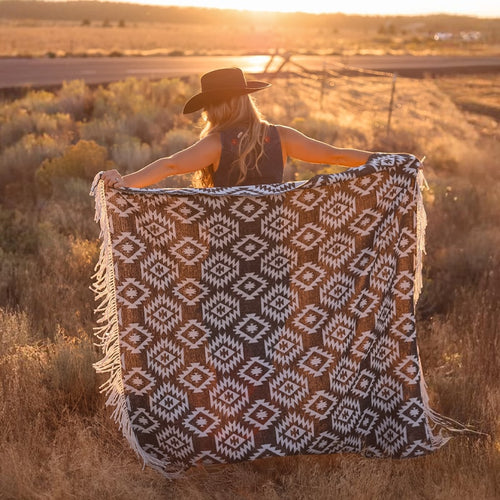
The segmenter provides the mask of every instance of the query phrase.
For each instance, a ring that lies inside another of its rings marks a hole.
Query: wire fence
[[[373,76],[391,78],[388,101],[386,133],[389,134],[391,125],[391,120],[395,99],[397,77],[397,73],[387,72],[357,67],[339,62],[324,62],[322,70],[313,70],[302,65],[293,60],[292,61],[293,53],[287,53],[283,54],[272,54],[264,70],[267,77],[271,79],[284,73],[285,67],[287,68],[287,75],[292,75],[302,80],[302,85],[312,91],[318,91],[320,109],[323,109],[325,97],[332,88],[338,87],[341,76]],[[281,58],[276,69],[272,72],[273,66],[277,58]]]

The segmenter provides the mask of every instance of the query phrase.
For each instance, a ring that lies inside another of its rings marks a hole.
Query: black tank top
[[[272,183],[281,183],[283,179],[283,161],[281,144],[279,134],[277,129],[274,125],[270,125],[266,136],[264,139],[264,153],[258,163],[258,169],[253,166],[248,167],[246,176],[239,185],[252,185]],[[245,128],[241,127],[220,132],[222,150],[219,165],[213,177],[215,187],[226,187],[236,185],[239,175],[239,168],[233,163],[238,159],[239,141],[239,137]]]

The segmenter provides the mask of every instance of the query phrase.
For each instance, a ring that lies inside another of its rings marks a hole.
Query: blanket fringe
[[[108,215],[106,209],[106,196],[104,186],[98,174],[94,180],[90,194],[95,196],[95,220],[100,226],[100,237],[102,241],[99,258],[93,277],[93,284],[91,288],[94,292],[97,305],[94,312],[98,317],[97,322],[101,325],[95,328],[94,335],[99,340],[96,344],[103,352],[104,357],[93,365],[97,373],[107,374],[108,378],[100,387],[100,391],[106,394],[106,406],[113,408],[112,417],[136,454],[142,459],[144,466],[148,465],[162,474],[169,479],[175,479],[182,475],[179,469],[174,466],[166,472],[165,459],[161,460],[146,452],[140,445],[134,432],[127,408],[127,400],[124,389],[121,362],[118,311],[117,310],[114,267]]]
[[[452,434],[471,434],[479,436],[489,436],[486,434],[475,430],[451,418],[443,416],[430,407],[428,394],[419,355],[420,371],[420,386],[425,415],[429,426],[428,431],[428,436],[434,446],[439,447],[445,444],[452,436],[445,436],[446,432]],[[414,307],[416,307],[423,286],[422,269],[423,254],[425,254],[425,235],[427,224],[427,216],[425,210],[423,199],[423,191],[430,189],[424,175],[422,168],[420,167],[417,174],[416,181],[416,197],[417,201],[416,222],[416,233],[417,237],[415,263],[414,294]],[[421,161],[420,164],[425,160],[425,156]]]
[[[422,191],[429,188],[424,176],[422,168],[419,168],[416,180],[416,198],[417,202],[416,219],[416,234],[417,238],[416,247],[414,285],[414,295],[413,300],[415,309],[423,286],[422,271],[422,257],[425,253],[425,236],[427,224],[427,216],[425,210]]]

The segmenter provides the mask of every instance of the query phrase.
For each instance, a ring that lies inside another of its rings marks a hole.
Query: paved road
[[[0,88],[11,88],[23,86],[42,86],[59,85],[63,80],[82,79],[90,84],[104,83],[123,79],[127,77],[158,78],[200,74],[218,67],[239,66],[248,72],[261,73],[268,62],[269,56],[206,56],[204,57],[118,57],[114,58],[92,57],[84,58],[26,59],[20,58],[0,59]],[[322,70],[324,63],[329,68],[336,69],[336,64],[343,63],[353,66],[367,69],[394,72],[404,76],[421,76],[427,73],[437,74],[442,73],[460,73],[490,71],[500,72],[500,57],[453,57],[431,56],[352,56],[348,58],[311,56],[294,56],[292,60],[312,70]]]

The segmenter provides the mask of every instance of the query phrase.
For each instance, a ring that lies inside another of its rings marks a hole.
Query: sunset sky
[[[348,14],[361,14],[378,15],[399,14],[403,15],[436,13],[463,14],[484,17],[500,17],[500,3],[493,0],[422,0],[418,2],[406,2],[390,0],[351,0],[340,2],[328,0],[308,0],[300,2],[296,0],[251,0],[247,2],[236,2],[232,0],[129,0],[135,3],[142,3],[154,5],[170,5],[227,8],[231,9],[292,12],[296,11],[317,13],[330,12],[342,12]]]

